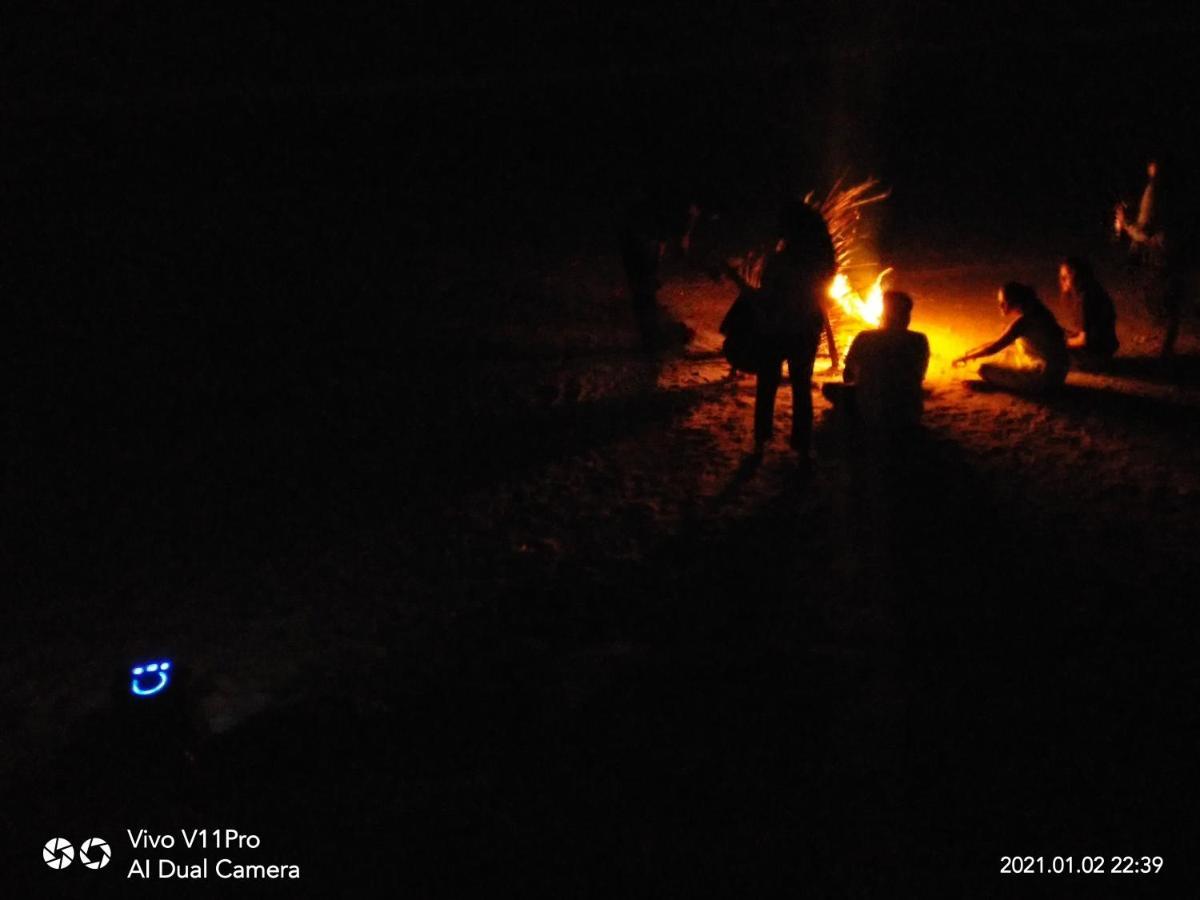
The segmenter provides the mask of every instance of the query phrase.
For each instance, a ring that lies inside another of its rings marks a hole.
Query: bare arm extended
[[[1002,335],[993,341],[979,346],[970,350],[952,363],[955,367],[959,367],[972,360],[992,355],[999,352],[1012,344],[1021,336],[1022,324],[1022,318],[1019,318],[1008,326]]]

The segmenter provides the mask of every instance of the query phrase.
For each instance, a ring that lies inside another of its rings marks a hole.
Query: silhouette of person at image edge
[[[823,394],[838,409],[849,413],[868,427],[898,432],[918,425],[923,409],[922,383],[931,357],[928,340],[923,333],[908,330],[914,303],[909,295],[898,291],[887,291],[883,298],[883,315],[881,327],[861,332],[854,338],[846,358],[842,384],[828,383],[823,386]]]
[[[978,374],[990,385],[1005,390],[1024,393],[1039,393],[1061,386],[1070,365],[1064,333],[1051,312],[1039,299],[1031,287],[1015,282],[1007,282],[998,293],[1000,312],[1005,316],[1016,315],[1015,319],[996,340],[974,348],[953,362],[954,367],[961,367],[969,361],[1007,351],[1002,362],[982,364]]]
[[[1186,228],[1179,221],[1180,199],[1175,190],[1178,186],[1170,180],[1174,174],[1170,162],[1152,159],[1147,163],[1147,183],[1141,196],[1136,220],[1129,221],[1124,203],[1117,205],[1114,224],[1117,236],[1126,235],[1130,240],[1130,263],[1142,266],[1145,273],[1143,296],[1146,306],[1165,326],[1160,356],[1167,358],[1173,355],[1180,327],[1181,314],[1188,288],[1185,282],[1185,258],[1192,255]]]
[[[1097,279],[1088,263],[1079,257],[1068,257],[1061,262],[1059,268],[1059,283],[1061,297],[1073,311],[1075,327],[1066,330],[1068,348],[1073,364],[1081,370],[1101,370],[1117,351],[1119,344],[1115,329],[1116,316],[1113,301]]]
[[[755,455],[760,455],[773,434],[775,397],[782,377],[782,363],[787,360],[792,390],[793,410],[790,445],[800,455],[803,465],[809,462],[813,412],[811,384],[816,355],[825,320],[824,301],[826,289],[836,270],[835,251],[825,222],[819,212],[801,201],[790,201],[781,210],[779,225],[780,239],[764,265],[758,300],[761,362],[757,373],[754,423]]]

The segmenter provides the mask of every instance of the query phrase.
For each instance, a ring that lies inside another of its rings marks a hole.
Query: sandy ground
[[[118,659],[166,640],[192,668],[218,759],[250,734],[323,697],[357,717],[400,716],[431,743],[397,753],[398,790],[419,798],[431,834],[465,834],[462,857],[480,864],[513,848],[479,836],[501,817],[517,858],[548,841],[539,829],[615,792],[612,878],[650,879],[720,834],[740,866],[766,863],[792,839],[787,811],[739,825],[733,812],[713,826],[699,811],[752,799],[757,810],[837,787],[837,808],[814,845],[845,884],[869,856],[881,885],[904,868],[903,856],[938,834],[963,879],[992,875],[969,862],[978,845],[1051,835],[1101,808],[1063,788],[1043,817],[1030,813],[1022,778],[1102,780],[1112,768],[1151,782],[1146,803],[1166,803],[1193,747],[1177,717],[1198,671],[1180,636],[1193,628],[1184,589],[1197,575],[1200,390],[1186,365],[1165,376],[1147,357],[1154,330],[1120,289],[1122,357],[1114,375],[1071,375],[1062,394],[1044,401],[968,390],[950,359],[1000,330],[994,285],[1015,276],[1050,284],[1053,260],[989,266],[901,267],[897,283],[917,298],[914,325],[932,340],[925,434],[917,448],[898,455],[855,445],[831,427],[818,394],[817,471],[804,480],[780,438],[759,465],[748,464],[754,379],[730,375],[716,330],[733,287],[672,278],[661,293],[665,308],[696,331],[685,350],[652,358],[637,351],[614,265],[600,270],[580,258],[524,284],[457,286],[458,293],[505,291],[504,312],[463,370],[466,430],[449,427],[441,491],[414,490],[404,518],[382,516],[325,542],[319,530],[230,574],[196,579],[169,609],[145,600],[143,633],[99,617],[88,631],[52,628],[57,609],[45,606],[41,645],[6,657],[8,771],[29,770],[33,753],[81,739],[109,701],[93,666],[38,666],[38,660],[83,658],[99,637]],[[1157,834],[1167,814],[1133,816],[1128,783],[1105,829]],[[540,741],[536,753],[491,718],[515,705]],[[568,884],[570,865],[599,866],[596,847],[554,844]],[[1072,754],[1107,737],[1124,749],[1078,771]],[[1006,741],[1013,767],[986,777],[970,765]],[[469,699],[441,725],[419,712],[441,695]],[[364,497],[389,462],[383,452],[361,458]],[[1090,712],[1059,726],[1047,694]],[[805,723],[802,738],[779,740],[783,712]],[[453,722],[487,725],[470,752]],[[1036,720],[1033,733],[996,724],[1025,710]],[[239,802],[290,809],[266,789]],[[1117,709],[1112,723],[1090,717],[1108,695]],[[792,406],[786,385],[776,410],[782,434]],[[663,789],[628,788],[628,779],[665,779]],[[724,878],[732,857],[718,853],[709,865]],[[1133,727],[1153,737],[1153,748],[1123,736]],[[427,761],[453,744],[448,770]],[[964,820],[976,827],[970,838],[952,835]],[[541,792],[525,781],[546,767]],[[509,797],[513,777],[529,789]]]

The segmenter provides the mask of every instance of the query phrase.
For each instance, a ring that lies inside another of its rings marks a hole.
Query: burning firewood
[[[837,180],[824,198],[818,200],[811,191],[803,200],[819,211],[825,220],[834,246],[838,271],[828,290],[828,296],[836,302],[838,311],[858,321],[874,326],[879,324],[883,309],[882,297],[884,280],[893,270],[886,267],[876,275],[864,297],[853,285],[848,273],[856,269],[878,269],[879,265],[876,261],[863,259],[865,247],[859,232],[863,208],[886,200],[891,190],[880,188],[878,180],[872,178],[851,186],[844,186],[844,176]]]

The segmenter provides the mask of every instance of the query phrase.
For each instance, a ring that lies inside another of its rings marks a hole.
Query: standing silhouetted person
[[[910,428],[918,424],[923,410],[922,384],[930,358],[929,341],[923,333],[908,330],[914,302],[907,293],[887,290],[883,297],[883,316],[880,328],[862,331],[854,338],[846,358],[842,384],[826,383],[823,394],[838,408],[848,412],[870,427],[890,431]]]
[[[1147,166],[1147,183],[1142,194],[1136,220],[1129,221],[1124,204],[1116,206],[1115,227],[1118,235],[1124,234],[1130,239],[1130,260],[1142,266],[1146,274],[1144,299],[1151,312],[1166,324],[1160,353],[1165,358],[1173,355],[1187,290],[1184,255],[1185,247],[1190,239],[1180,221],[1180,198],[1176,192],[1170,165],[1163,165],[1161,161],[1152,159]]]
[[[757,373],[755,415],[755,453],[760,455],[773,434],[774,402],[782,374],[782,363],[787,360],[792,389],[793,411],[790,445],[808,463],[812,428],[811,380],[820,338],[825,321],[824,300],[828,285],[836,270],[835,251],[825,222],[819,212],[801,201],[790,201],[781,211],[779,227],[780,237],[775,249],[764,265],[759,300],[760,307],[761,364]]]
[[[627,207],[621,233],[621,253],[634,313],[644,348],[653,350],[662,346],[664,339],[657,296],[661,264],[671,248],[682,255],[688,252],[690,239],[700,212],[696,204],[682,201],[665,191],[646,191]]]

